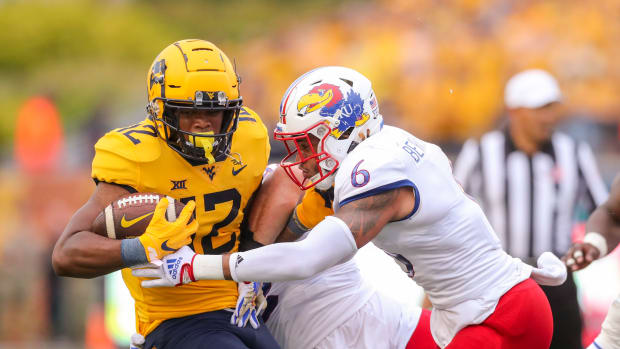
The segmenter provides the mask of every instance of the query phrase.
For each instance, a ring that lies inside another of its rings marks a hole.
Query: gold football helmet
[[[230,152],[232,136],[238,125],[238,117],[242,104],[242,98],[239,91],[240,79],[227,56],[213,44],[207,41],[195,39],[176,41],[164,49],[155,59],[147,75],[147,84],[148,100],[147,111],[150,117],[156,124],[159,135],[167,142],[170,147],[186,158],[194,161],[210,163],[226,159]],[[179,109],[194,110],[223,111],[224,115],[220,132],[193,133],[179,129],[179,121],[176,113]]]

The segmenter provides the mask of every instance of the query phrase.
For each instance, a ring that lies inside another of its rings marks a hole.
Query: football
[[[120,197],[116,199],[105,208],[95,219],[92,224],[91,231],[97,234],[114,239],[124,239],[137,237],[143,234],[150,222],[157,204],[164,195],[153,193],[132,193]],[[185,205],[181,202],[166,195],[169,205],[166,211],[166,219],[169,221],[175,221]]]

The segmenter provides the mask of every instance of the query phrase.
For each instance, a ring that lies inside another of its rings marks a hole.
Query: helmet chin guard
[[[283,97],[280,108],[280,119],[274,132],[274,139],[283,142],[289,154],[282,160],[281,165],[292,180],[304,190],[314,186],[321,190],[327,190],[333,185],[335,172],[340,164],[358,144],[381,129],[383,122],[375,95],[369,80],[359,73],[349,68],[329,66],[315,69],[303,75],[290,85]],[[308,178],[297,178],[291,168],[305,163],[314,160],[317,173]],[[311,135],[315,138],[316,150],[311,141]],[[300,146],[305,144],[307,149],[303,152]]]

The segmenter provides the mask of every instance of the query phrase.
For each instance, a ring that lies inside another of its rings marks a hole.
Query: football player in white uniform
[[[286,90],[280,109],[280,120],[274,133],[276,140],[284,141],[289,153],[281,165],[303,190],[315,186],[323,191],[334,185],[334,213],[315,226],[303,241],[275,244],[248,251],[219,256],[194,254],[191,250],[181,249],[170,258],[182,258],[183,267],[170,266],[151,270],[147,275],[156,279],[143,281],[143,287],[169,286],[205,279],[232,279],[238,281],[281,281],[308,278],[328,268],[350,260],[358,249],[370,241],[396,258],[425,290],[434,306],[431,317],[431,333],[440,348],[548,348],[552,333],[552,318],[547,298],[534,280],[547,285],[561,284],[566,276],[566,269],[562,262],[550,253],[544,253],[538,260],[539,269],[531,267],[504,253],[481,208],[464,193],[453,177],[449,161],[439,147],[419,139],[401,129],[384,125],[370,81],[356,71],[341,67],[322,67],[302,75]],[[300,178],[291,170],[295,165],[303,171]]]
[[[357,257],[328,269],[304,280],[276,282],[265,287],[268,305],[263,317],[267,326],[282,348],[398,348],[435,349],[435,344],[430,334],[430,312],[412,304],[388,296],[376,289],[373,280],[366,280],[356,263]],[[313,189],[303,192],[289,178],[283,169],[275,164],[267,167],[261,187],[254,198],[248,221],[248,231],[253,235],[250,243],[242,240],[243,246],[270,244],[274,242],[293,241],[298,239],[327,216],[333,214],[331,198],[333,191],[318,191]],[[375,263],[383,263],[379,258],[378,254]]]
[[[596,209],[589,218],[586,224],[586,234],[582,243],[575,244],[562,259],[566,261],[566,265],[574,271],[582,269],[586,267],[595,260],[601,258],[616,247],[620,242],[620,173],[614,180],[608,200]],[[620,294],[613,302],[603,323],[601,332],[587,349],[620,349]]]

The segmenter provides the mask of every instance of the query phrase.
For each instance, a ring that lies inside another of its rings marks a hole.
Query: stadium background
[[[503,84],[509,76],[525,68],[546,68],[558,78],[566,98],[566,117],[560,128],[592,145],[607,185],[620,169],[620,40],[620,2],[613,0],[584,1],[574,0],[541,1],[521,0],[389,0],[292,2],[283,0],[242,1],[84,0],[0,1],[0,205],[0,347],[112,348],[103,320],[104,279],[83,280],[54,277],[49,258],[54,243],[73,211],[88,197],[94,185],[88,174],[93,143],[108,129],[132,124],[144,118],[146,70],[157,53],[168,44],[182,38],[196,37],[213,41],[235,60],[243,82],[241,86],[245,104],[258,111],[271,130],[276,121],[280,97],[290,82],[303,72],[321,65],[346,65],[358,70],[371,78],[387,123],[398,125],[427,140],[439,143],[453,158],[465,138],[478,135],[501,122]],[[617,254],[578,274],[585,317],[584,338],[592,338],[605,314],[607,305],[620,289],[620,274]],[[274,143],[273,162],[281,155],[281,149]]]

